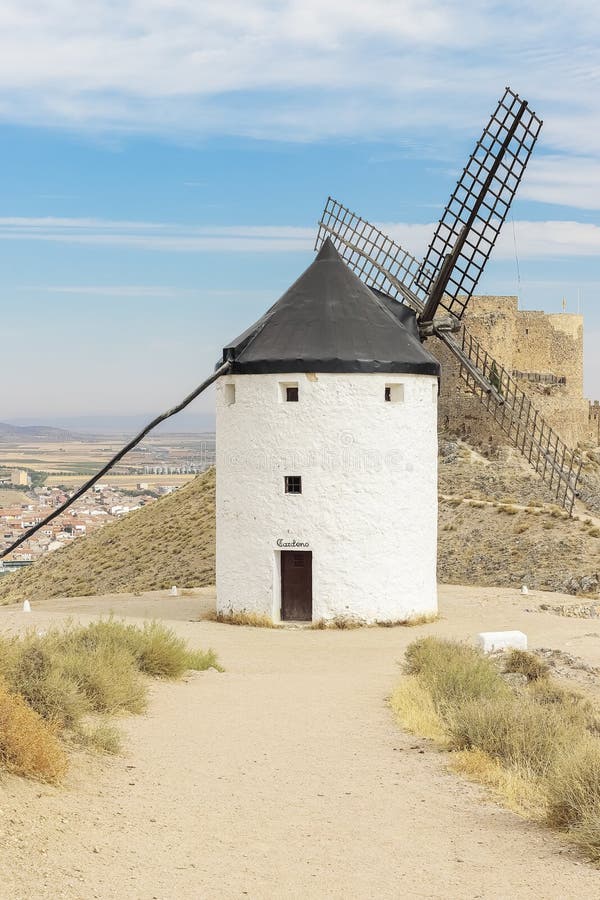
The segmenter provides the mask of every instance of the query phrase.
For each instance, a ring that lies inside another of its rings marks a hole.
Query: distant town
[[[0,575],[29,565],[44,554],[57,550],[123,516],[175,491],[193,477],[214,464],[215,452],[214,434],[199,435],[163,435],[159,438],[150,439],[122,460],[119,465],[68,509],[0,562]],[[25,444],[14,441],[0,443],[0,548],[5,548],[18,539],[26,530],[39,523],[70,496],[114,454],[121,442],[114,437],[58,441],[52,434],[52,440],[34,439]]]

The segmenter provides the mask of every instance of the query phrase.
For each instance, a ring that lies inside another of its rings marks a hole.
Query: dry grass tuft
[[[454,771],[485,786],[512,811],[523,817],[543,822],[545,814],[545,794],[539,781],[531,778],[529,773],[524,773],[515,768],[507,769],[501,762],[480,749],[471,749],[452,753],[450,767]]]
[[[37,779],[42,781],[55,782],[60,780],[66,771],[67,765],[67,757],[53,729],[33,710],[29,707],[24,698],[7,690],[6,685],[0,684],[0,766],[15,774]]]
[[[435,613],[430,614],[420,614],[407,617],[407,618],[395,620],[377,620],[375,624],[378,627],[390,628],[388,627],[414,627],[433,623],[439,620],[439,614]]]
[[[116,755],[120,753],[122,748],[122,743],[121,734],[117,728],[106,722],[102,722],[94,725],[79,726],[73,735],[75,741],[81,746],[99,753],[103,753],[112,755]]]
[[[531,652],[518,649],[512,649],[509,654],[505,662],[504,672],[509,673],[519,673],[525,675],[529,681],[535,681],[549,676],[549,667],[547,663],[535,654]]]
[[[527,686],[512,690],[507,684],[496,665],[478,651],[464,645],[428,637],[415,642],[406,650],[405,677],[392,696],[391,704],[397,718],[408,730],[430,738],[452,752],[451,768],[489,787],[510,808],[528,818],[546,822],[566,833],[569,839],[594,860],[600,861],[600,723],[596,707],[582,695],[553,681],[548,674],[547,667],[534,654],[514,651],[508,658],[506,670],[528,675]]]
[[[556,707],[542,706],[529,697],[509,695],[500,699],[471,700],[454,708],[447,718],[447,723],[451,748],[459,750],[479,749],[503,763],[506,767],[538,777],[547,775],[555,763],[563,754],[567,754],[576,734],[570,724],[566,723]]]
[[[216,612],[209,617],[214,621],[225,624],[263,628],[278,628],[282,626],[274,622],[272,618],[261,614],[243,611],[237,612],[231,611],[227,613]]]
[[[562,829],[568,829],[593,816],[600,816],[600,745],[597,739],[590,738],[573,747],[570,753],[559,761],[548,783],[548,809],[547,816],[549,824]]]
[[[391,706],[399,722],[410,732],[434,740],[443,746],[447,743],[445,730],[441,719],[436,710],[431,694],[420,682],[416,676],[409,676],[403,679],[394,691],[390,699]]]
[[[147,623],[142,628],[111,619],[95,621],[86,627],[69,625],[63,629],[52,629],[45,634],[30,632],[21,637],[0,638],[0,763],[14,771],[54,780],[60,775],[58,762],[55,776],[51,767],[59,743],[56,736],[59,731],[84,746],[111,753],[119,752],[120,740],[118,733],[106,720],[88,726],[89,716],[142,712],[146,708],[147,690],[146,675],[164,678],[178,678],[189,669],[219,668],[214,651],[191,650],[172,631],[159,623]],[[19,727],[23,734],[24,747],[18,744]],[[32,757],[27,757],[25,745],[30,746]],[[2,742],[10,742],[7,749]]]
[[[421,683],[430,693],[437,711],[444,717],[455,707],[470,700],[499,699],[508,694],[510,690],[500,677],[493,662],[471,647],[457,642],[429,637],[424,637],[414,642],[407,648],[405,656],[405,670],[407,674],[418,676]]]

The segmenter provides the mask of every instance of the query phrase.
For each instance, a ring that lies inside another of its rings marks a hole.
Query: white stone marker
[[[498,631],[496,632],[483,632],[478,634],[477,638],[480,649],[485,653],[489,653],[501,650],[512,649],[516,649],[527,650],[527,637],[522,631]]]
[[[170,590],[170,595],[173,596],[177,596],[178,594],[178,590],[177,586],[172,586]]]
[[[527,585],[522,585],[521,590],[521,594],[524,595],[528,595],[529,591]]]
[[[23,612],[27,613],[31,613],[31,609],[30,600],[26,599],[23,604]]]

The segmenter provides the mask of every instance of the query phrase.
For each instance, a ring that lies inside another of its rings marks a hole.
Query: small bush
[[[589,739],[570,748],[570,752],[558,761],[548,782],[548,822],[555,827],[565,829],[581,823],[587,818],[600,816],[600,743],[594,739]]]
[[[593,537],[597,538],[600,537],[600,528],[596,527],[594,527],[589,529],[588,534]]]
[[[504,671],[508,673],[519,673],[525,675],[529,681],[534,681],[543,678],[547,678],[549,674],[549,668],[547,663],[531,652],[517,649],[512,649],[506,659]]]
[[[146,709],[147,689],[141,678],[134,658],[129,650],[124,647],[100,646],[83,650],[69,650],[59,662],[59,667],[69,680],[76,683],[89,702],[89,708],[95,712],[112,714],[123,711],[134,713],[141,713]]]
[[[186,668],[190,670],[199,671],[204,671],[210,668],[215,669],[220,672],[224,671],[218,662],[216,654],[212,649],[206,651],[198,650],[188,650],[186,658]]]
[[[448,722],[451,747],[458,750],[478,749],[520,771],[540,776],[545,776],[560,756],[567,753],[574,736],[573,729],[565,724],[559,712],[552,707],[544,707],[527,697],[512,696],[502,698],[471,700],[454,708]]]
[[[54,731],[35,711],[30,708],[22,697],[7,690],[5,685],[0,684],[0,765],[15,774],[31,777],[42,781],[57,782],[64,774],[67,767],[67,758]]]
[[[589,700],[576,691],[564,687],[556,682],[549,679],[544,679],[530,683],[528,691],[535,701],[542,705],[553,705],[559,708],[561,716],[564,722],[590,732],[600,733],[600,719],[595,705]]]
[[[475,649],[457,642],[429,637],[424,637],[407,647],[405,669],[408,674],[416,675],[424,686],[430,691],[436,708],[443,715],[450,708],[472,699],[499,698],[508,694],[510,690],[500,677],[492,661],[485,657]]]
[[[43,644],[44,639],[31,634],[25,637],[8,680],[10,687],[23,696],[32,708],[45,719],[61,727],[70,727],[80,720],[90,709],[89,702],[77,683],[66,674],[57,663],[56,653]]]
[[[391,706],[397,718],[408,731],[436,741],[442,744],[446,743],[446,736],[443,724],[436,710],[431,694],[420,682],[416,676],[409,676],[402,680],[393,693],[390,700]]]
[[[119,730],[107,723],[102,723],[91,726],[80,726],[76,731],[74,735],[75,740],[82,746],[97,752],[115,755],[121,752],[122,742]]]
[[[596,863],[600,862],[600,812],[594,811],[585,814],[577,824],[570,829],[569,835],[571,839],[592,861]]]
[[[54,629],[45,634],[27,633],[22,637],[8,638],[0,637],[0,688],[5,680],[8,701],[0,691],[0,707],[14,711],[15,716],[3,724],[0,711],[0,764],[24,774],[30,773],[53,780],[59,776],[60,765],[56,763],[56,775],[52,774],[52,761],[26,761],[23,750],[2,749],[4,740],[16,747],[17,735],[13,721],[22,727],[25,741],[31,732],[31,753],[51,753],[41,739],[48,733],[56,744],[55,731],[62,730],[85,746],[107,752],[118,752],[120,736],[107,722],[87,727],[82,724],[92,712],[108,715],[120,712],[139,713],[146,708],[147,686],[142,675],[176,679],[189,669],[220,668],[213,651],[192,650],[171,630],[158,623],[147,623],[141,628],[111,619],[94,622],[88,626],[68,626],[62,630]],[[46,732],[35,730],[38,721],[46,720]],[[7,737],[1,730],[8,727]]]

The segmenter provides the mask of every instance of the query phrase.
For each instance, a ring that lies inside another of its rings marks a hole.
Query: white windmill
[[[224,350],[217,390],[217,607],[222,613],[250,611],[280,620],[306,620],[346,616],[368,622],[393,621],[436,611],[436,409],[438,364],[421,343],[435,335],[459,361],[461,374],[513,443],[522,452],[571,513],[581,461],[559,439],[511,377],[466,331],[460,321],[500,232],[542,124],[524,100],[507,88],[469,159],[421,264],[378,229],[330,198],[320,222],[316,261],[264,316]]]

